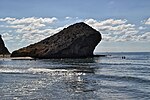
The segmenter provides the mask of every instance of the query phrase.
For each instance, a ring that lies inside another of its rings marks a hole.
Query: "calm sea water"
[[[61,59],[39,60],[13,60],[6,58],[4,59],[0,58],[0,100],[28,100],[30,99],[35,100],[39,99],[40,100],[81,100],[150,100],[150,53],[104,53],[108,55],[107,57],[100,57],[81,59]],[[124,55],[126,59],[121,59]]]

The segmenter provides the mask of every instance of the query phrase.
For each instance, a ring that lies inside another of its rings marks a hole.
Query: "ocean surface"
[[[0,100],[150,100],[150,52],[141,52],[135,53],[137,52],[131,53],[123,52],[121,53],[99,53],[102,54],[106,54],[108,57],[99,57],[80,59],[54,59],[32,60],[13,60],[9,58],[0,58]]]

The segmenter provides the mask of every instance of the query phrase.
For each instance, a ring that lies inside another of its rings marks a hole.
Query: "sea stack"
[[[0,55],[9,55],[10,53],[7,48],[6,48],[3,40],[1,34],[0,36]]]
[[[80,22],[63,29],[63,30],[54,35],[43,40],[39,42],[28,46],[12,52],[11,56],[14,57],[29,57],[46,59],[53,58],[78,58],[87,57],[91,57],[93,56],[93,52],[98,43],[100,42],[102,38],[100,32],[97,31],[88,25],[82,22]]]

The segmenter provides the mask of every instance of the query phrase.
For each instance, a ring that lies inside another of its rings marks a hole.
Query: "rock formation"
[[[63,29],[63,30],[54,35],[43,40],[39,42],[28,46],[18,50],[14,51],[11,56],[14,57],[25,57],[27,56],[35,58],[42,58],[46,59],[51,58],[76,58],[85,57],[89,57],[93,56],[93,52],[96,46],[101,40],[101,34],[97,31],[91,27],[86,24],[82,22],[80,22]]]
[[[10,53],[7,48],[6,48],[3,40],[2,39],[1,34],[0,37],[0,55],[4,55],[7,54],[5,55],[9,54],[10,54]]]

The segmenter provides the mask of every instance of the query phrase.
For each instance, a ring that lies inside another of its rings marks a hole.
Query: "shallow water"
[[[81,59],[61,59],[39,60],[12,60],[8,58],[4,59],[0,58],[0,100],[13,100],[11,99],[19,100],[36,99],[45,100],[45,99],[49,100],[53,99],[56,100],[60,99],[61,100],[72,100],[76,99],[83,100],[95,99],[102,100],[143,100],[150,100],[150,53],[103,53],[109,55],[106,57],[100,57]],[[125,59],[121,58],[125,55]]]

